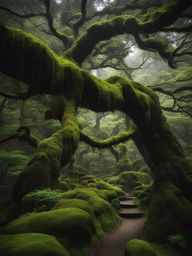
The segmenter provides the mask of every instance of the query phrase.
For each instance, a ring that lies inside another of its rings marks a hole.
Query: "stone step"
[[[119,213],[120,217],[127,218],[139,218],[143,216],[143,213],[138,211],[137,213],[137,211],[133,212],[128,212],[122,211]]]
[[[120,202],[121,201],[130,200],[134,200],[135,198],[136,197],[128,196],[123,196],[119,197]]]
[[[137,208],[137,205],[131,204],[133,203],[123,202],[124,201],[120,202],[120,206],[123,208]]]

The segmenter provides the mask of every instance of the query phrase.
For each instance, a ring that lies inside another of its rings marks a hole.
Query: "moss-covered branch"
[[[99,11],[97,11],[91,16],[86,18],[86,21],[88,21],[96,17],[101,16],[103,17],[105,15],[121,15],[123,12],[128,11],[134,11],[138,9],[139,9],[143,12],[141,13],[146,13],[148,9],[152,8],[153,7],[159,7],[160,5],[161,4],[153,1],[148,2],[148,3],[141,1],[137,2],[133,1],[129,1],[127,4],[123,5],[119,5],[119,4],[115,6],[106,6],[103,10]]]
[[[66,95],[70,96],[70,90],[76,90],[76,94],[77,98],[80,93],[77,89],[82,87],[81,80],[81,75],[79,67],[72,63],[59,57],[45,44],[42,41],[35,37],[19,30],[13,29],[8,27],[0,26],[0,71],[5,74],[27,84],[28,88],[21,92],[20,91],[21,99],[26,98],[39,93],[54,94],[59,94],[63,92]],[[19,95],[14,95],[12,96],[5,92],[1,92],[1,95],[10,97],[11,98],[19,98]],[[79,81],[78,86],[75,84],[77,80]]]
[[[116,135],[104,140],[99,140],[101,139],[94,138],[81,131],[80,132],[80,137],[81,141],[82,141],[88,144],[93,147],[100,148],[100,149],[110,147],[126,141],[130,139],[134,136],[135,130],[130,130],[132,131],[127,131],[121,132],[117,135]]]
[[[157,32],[166,27],[174,23],[187,8],[191,6],[191,2],[188,0],[180,0],[171,5],[166,6],[165,8],[161,7],[154,12],[150,14],[145,22],[139,20],[133,16],[125,15],[120,16],[112,18],[106,21],[96,23],[89,27],[87,31],[84,35],[80,36],[72,47],[72,48],[65,52],[63,56],[67,56],[71,58],[81,65],[85,59],[92,51],[94,47],[98,42],[109,39],[114,36],[126,33],[129,34],[148,34]]]
[[[153,38],[142,39],[139,34],[135,34],[134,37],[140,49],[147,50],[152,51],[150,50],[158,52],[159,54],[162,58],[167,60],[169,65],[172,67],[173,67],[172,60],[173,62],[173,48],[172,50],[167,47],[167,43],[165,42],[163,42]]]

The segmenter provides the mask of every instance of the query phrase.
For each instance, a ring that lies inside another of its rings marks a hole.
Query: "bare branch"
[[[7,12],[11,14],[20,18],[27,18],[25,19],[36,17],[46,17],[46,13],[37,13],[21,14],[16,12],[6,7],[0,6],[0,10],[6,11]]]
[[[38,138],[31,134],[30,128],[26,126],[23,126],[19,128],[16,133],[15,133],[4,138],[0,140],[0,143],[4,143],[10,140],[15,139],[19,139],[19,140],[28,142],[30,145],[36,148],[40,141]]]
[[[82,15],[80,20],[73,24],[73,29],[74,27],[75,34],[77,34],[80,27],[84,24],[86,16],[86,12],[87,0],[81,0],[81,13]]]

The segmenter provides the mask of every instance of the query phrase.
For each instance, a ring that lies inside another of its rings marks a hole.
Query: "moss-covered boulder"
[[[126,255],[133,256],[158,256],[151,245],[147,242],[142,240],[133,239],[135,240],[130,240],[126,245]]]
[[[29,214],[31,215],[21,217],[15,220],[10,223],[5,227],[4,232],[8,234],[25,233],[33,232],[50,234],[62,239],[64,241],[64,245],[73,244],[77,244],[81,245],[90,243],[94,234],[97,232],[94,221],[93,220],[89,213],[81,209],[77,208],[68,208],[64,209],[60,209],[38,213]]]
[[[0,235],[0,255],[5,256],[46,256],[50,255],[55,256],[70,256],[70,254],[57,240],[54,236],[49,235],[45,234],[31,233],[26,233],[24,234],[4,235]]]
[[[86,201],[87,201],[91,208],[95,217],[96,217],[100,224],[103,230],[104,231],[108,231],[115,227],[117,223],[118,219],[118,217],[115,211],[115,210],[107,200],[106,196],[105,195],[102,191],[97,189],[83,188],[76,188],[76,189],[66,192],[62,194],[62,197],[66,199],[80,199]]]
[[[134,239],[129,241],[128,241],[126,245],[125,254],[127,256],[181,256],[185,255],[167,246],[157,245],[159,244],[153,244],[143,240]]]
[[[92,210],[89,204],[89,203],[84,200],[80,199],[61,199],[52,209],[52,210],[68,208],[79,208],[89,213],[90,214],[92,214]]]

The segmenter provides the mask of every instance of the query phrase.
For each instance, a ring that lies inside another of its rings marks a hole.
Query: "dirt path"
[[[142,214],[134,204],[133,202],[133,198],[126,198],[126,200],[121,201],[121,205],[122,209],[119,216],[123,216],[120,220],[119,226],[113,232],[109,234],[106,234],[98,243],[94,249],[91,253],[90,256],[124,256],[125,246],[126,242],[131,239],[137,238],[141,238],[143,230],[145,219],[142,215]]]

